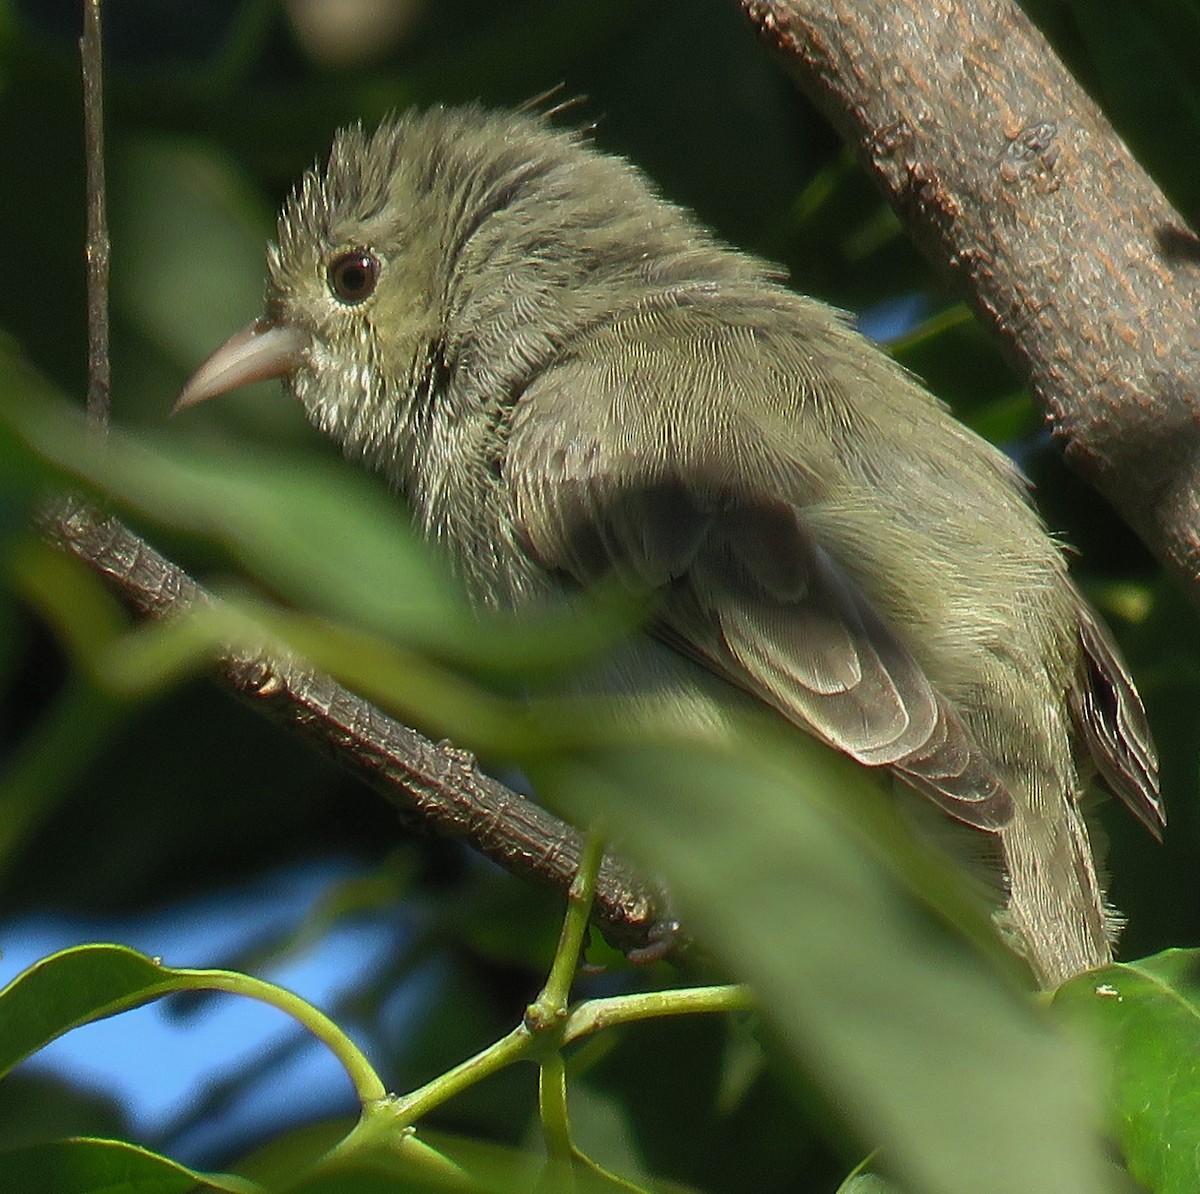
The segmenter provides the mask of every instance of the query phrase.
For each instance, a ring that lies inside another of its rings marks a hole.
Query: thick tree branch
[[[962,292],[1040,401],[1069,462],[1114,505],[1150,547],[1200,597],[1200,243],[1016,4],[1008,0],[739,0],[765,39],[783,55],[795,79],[859,153],[915,241]]]

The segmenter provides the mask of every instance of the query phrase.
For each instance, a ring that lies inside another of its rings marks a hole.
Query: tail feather
[[[1079,973],[1111,963],[1115,921],[1108,915],[1084,819],[1075,801],[1067,794],[1053,816],[1040,817],[1024,809],[1001,834],[1009,891],[1007,914],[1022,950],[1041,987],[1052,990]]]

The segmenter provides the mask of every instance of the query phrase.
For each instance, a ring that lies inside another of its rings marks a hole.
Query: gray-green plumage
[[[1050,985],[1110,959],[1112,931],[1079,807],[1080,761],[1092,757],[1105,782],[1153,829],[1160,824],[1155,758],[1140,703],[1105,633],[1072,584],[1012,465],[826,306],[786,290],[764,263],[720,245],[685,212],[658,199],[638,170],[529,115],[465,109],[405,116],[369,136],[354,128],[338,136],[326,169],[309,174],[284,210],[270,260],[266,331],[286,330],[286,348],[250,348],[257,375],[282,374],[312,420],[406,493],[426,534],[443,545],[476,602],[516,608],[613,573],[663,593],[655,635],[614,660],[610,682],[632,702],[659,701],[716,722],[747,693],[868,766],[883,767],[1000,845],[1010,925],[1040,982]],[[223,374],[194,380],[181,405],[237,385]],[[334,272],[349,253],[352,285],[340,292]]]

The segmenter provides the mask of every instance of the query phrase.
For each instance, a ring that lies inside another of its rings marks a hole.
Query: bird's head
[[[326,166],[307,172],[279,215],[277,241],[268,247],[265,313],[232,336],[193,373],[176,400],[176,412],[252,382],[280,377],[313,422],[356,455],[377,455],[381,442],[392,443],[414,395],[419,394],[440,329],[446,285],[445,221],[437,218],[428,181],[419,176],[419,158],[405,150],[411,121],[388,122],[372,135],[355,126],[338,134]]]

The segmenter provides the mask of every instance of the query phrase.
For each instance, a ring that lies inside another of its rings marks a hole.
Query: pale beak
[[[179,394],[170,413],[174,415],[182,410],[252,382],[287,376],[300,366],[310,345],[310,336],[294,328],[267,318],[260,318],[234,334],[202,363],[190,377]]]

